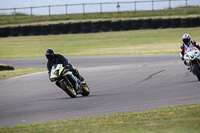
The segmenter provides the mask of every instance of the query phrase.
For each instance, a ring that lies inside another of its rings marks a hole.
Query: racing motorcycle
[[[83,96],[88,96],[90,94],[90,90],[86,83],[87,82],[82,82],[75,76],[73,74],[68,67],[63,67],[63,65],[61,64],[55,64],[54,66],[53,64],[50,74],[50,79],[51,81],[57,83],[55,82],[59,82],[61,86],[61,89],[67,93],[71,98],[73,98],[77,97],[78,94],[81,94]],[[75,89],[75,87],[76,81],[79,85],[79,91]]]
[[[200,52],[196,50],[191,50],[193,51],[186,52],[184,56],[184,62],[185,62],[188,67],[189,65],[189,70],[195,75],[196,75],[199,81],[200,81]]]

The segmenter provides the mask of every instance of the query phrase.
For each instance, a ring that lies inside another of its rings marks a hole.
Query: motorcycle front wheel
[[[90,90],[88,86],[86,85],[88,84],[84,84],[83,86],[82,84],[82,91],[84,91],[80,94],[83,96],[88,96],[90,94]]]
[[[200,82],[200,69],[198,65],[199,64],[195,64],[194,63],[193,68],[198,79]]]
[[[67,81],[63,80],[64,81],[60,82],[61,86],[64,92],[65,91],[71,98],[75,98],[77,95],[77,94],[74,88],[69,85],[68,85]]]

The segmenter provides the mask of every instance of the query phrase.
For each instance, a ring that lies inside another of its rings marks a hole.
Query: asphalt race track
[[[91,94],[87,97],[78,96],[77,98],[71,98],[64,92],[48,80],[47,72],[43,72],[21,76],[0,81],[0,126],[16,125],[39,122],[58,120],[69,119],[79,117],[84,117],[116,113],[125,112],[131,112],[135,111],[148,110],[185,104],[200,103],[200,83],[197,78],[188,71],[187,68],[180,59],[178,54],[168,54],[164,55],[139,55],[105,56],[77,57],[69,57],[70,62],[74,65],[79,67],[79,71],[84,77],[91,90]],[[10,64],[17,68],[46,67],[46,58],[33,58],[29,59],[25,58],[23,59],[1,59],[0,63]]]

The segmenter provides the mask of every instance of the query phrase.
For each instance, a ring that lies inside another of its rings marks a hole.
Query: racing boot
[[[73,79],[75,83],[75,87],[76,91],[78,94],[82,93],[81,87],[80,84],[81,84],[79,79],[77,79],[73,74],[69,75],[71,76],[71,79]]]
[[[84,80],[84,79],[79,73],[77,69],[75,69],[74,74],[82,83]]]

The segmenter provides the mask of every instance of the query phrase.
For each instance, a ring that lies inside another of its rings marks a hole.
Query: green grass
[[[113,133],[120,132],[133,133],[131,132],[140,133],[150,132],[159,133],[198,133],[200,130],[200,104],[194,104],[192,105],[185,105],[169,108],[159,109],[148,111],[137,112],[123,113],[108,115],[99,116],[83,118],[79,118],[67,120],[55,121],[40,123],[32,124],[22,125],[11,127],[0,127],[0,132],[16,132],[14,133],[21,132],[61,132],[74,133],[78,132],[85,133],[91,132],[92,133],[99,133],[97,132],[106,133]],[[26,120],[21,121],[26,124]]]
[[[20,24],[34,23],[38,23],[42,22],[42,23],[46,22],[65,21],[76,21],[102,19],[116,19],[133,18],[150,17],[154,17],[173,16],[179,16],[196,15],[200,15],[200,7],[187,7],[189,8],[183,7],[177,7],[179,8],[166,9],[162,10],[146,11],[128,11],[117,13],[119,12],[109,12],[101,14],[100,13],[96,13],[76,14],[72,14],[64,15],[66,14],[60,15],[54,15],[48,16],[50,15],[42,16],[37,16],[35,15],[31,17],[30,15],[26,15],[21,13],[18,13],[16,16],[16,20],[14,19],[14,15],[0,15],[0,25]]]
[[[168,29],[146,30],[138,30],[115,32],[103,32],[99,33],[79,34],[68,34],[58,35],[38,36],[14,37],[0,38],[0,58],[14,58],[37,57],[45,57],[45,53],[46,49],[50,48],[54,49],[56,53],[60,53],[66,56],[77,56],[100,55],[116,55],[139,54],[154,54],[175,53],[179,53],[180,49],[179,47],[182,42],[182,36],[185,32],[191,34],[192,38],[198,42],[200,42],[200,27],[195,28],[184,28]]]
[[[0,71],[0,80],[14,77],[28,74],[33,73],[44,71],[48,71],[47,70],[46,68],[30,68],[26,69],[18,69],[6,71]]]

